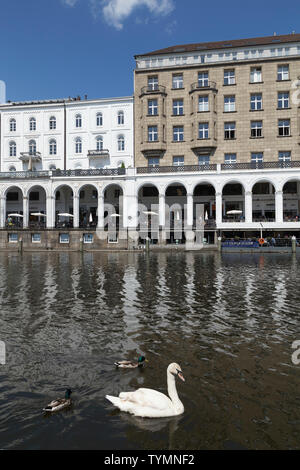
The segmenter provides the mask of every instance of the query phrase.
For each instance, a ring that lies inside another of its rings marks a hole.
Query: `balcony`
[[[19,159],[25,162],[29,162],[30,160],[33,162],[40,162],[42,158],[40,152],[20,152],[20,156]]]
[[[149,86],[149,85],[142,87],[141,90],[140,97],[147,94],[162,94],[166,95],[166,87],[161,85],[156,84],[158,85],[153,85]]]
[[[137,170],[137,174],[154,173],[173,173],[194,172],[217,171],[217,165],[215,164],[209,164],[207,165],[193,165],[171,166],[159,166],[151,167],[153,166],[143,167],[138,167]]]
[[[211,90],[216,92],[217,90],[216,86],[216,82],[212,81],[209,81],[199,82],[198,81],[191,84],[191,88],[190,93],[194,93],[192,92],[197,91]]]
[[[105,158],[109,158],[110,154],[108,149],[100,149],[98,150],[88,150],[88,158],[99,158],[103,157]]]
[[[125,175],[126,173],[126,169],[124,168],[118,167],[120,168],[111,168],[89,169],[81,169],[65,170],[61,170],[57,169],[52,171],[52,176],[57,177],[69,177],[77,176],[75,177],[96,176],[114,176]]]
[[[27,179],[46,178],[50,178],[50,172],[46,170],[44,171],[16,171],[4,172],[0,172],[0,179]]]

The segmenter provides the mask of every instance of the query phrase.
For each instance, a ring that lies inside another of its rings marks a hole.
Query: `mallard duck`
[[[133,392],[121,392],[118,397],[106,395],[107,399],[122,411],[130,413],[136,416],[153,418],[174,416],[182,414],[184,411],[184,407],[178,396],[175,382],[175,378],[179,377],[182,381],[186,381],[183,377],[181,367],[175,363],[171,363],[167,369],[167,381],[169,397],[162,393],[152,389],[140,388]]]
[[[115,362],[114,365],[119,368],[133,368],[142,367],[146,361],[147,362],[148,362],[145,358],[144,356],[139,356],[138,361],[126,361],[128,360],[119,361]]]
[[[72,391],[71,389],[67,389],[65,393],[65,398],[61,399],[57,399],[50,402],[43,410],[44,411],[48,412],[52,412],[60,410],[67,407],[71,405],[71,395]]]

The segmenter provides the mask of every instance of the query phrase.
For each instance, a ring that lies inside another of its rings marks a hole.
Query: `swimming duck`
[[[139,356],[138,361],[126,361],[128,360],[119,361],[115,362],[114,365],[119,368],[133,368],[142,367],[146,361],[147,362],[148,362],[145,358],[144,356]]]
[[[61,399],[57,399],[50,402],[43,410],[43,411],[50,412],[58,411],[71,405],[71,395],[72,391],[71,389],[67,389],[65,393],[65,398]]]
[[[122,411],[130,413],[136,416],[153,418],[174,416],[182,414],[184,411],[184,407],[178,396],[175,382],[175,378],[178,377],[183,381],[185,381],[181,368],[177,363],[171,363],[167,369],[167,381],[169,397],[162,393],[152,389],[140,388],[133,392],[121,392],[118,397],[106,395],[107,399]]]

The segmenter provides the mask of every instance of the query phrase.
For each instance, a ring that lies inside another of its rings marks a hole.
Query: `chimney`
[[[84,96],[85,101],[86,99],[87,101],[88,96],[86,93]]]

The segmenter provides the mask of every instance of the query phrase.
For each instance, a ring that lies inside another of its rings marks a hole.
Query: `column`
[[[73,197],[73,216],[74,214],[73,221],[73,226],[74,228],[78,228],[79,226],[79,196],[74,194]]]
[[[159,194],[159,223],[160,227],[165,228],[165,194]]]
[[[192,228],[193,224],[193,194],[187,194],[187,226],[188,228]]]
[[[28,196],[23,196],[23,228],[28,228],[29,212],[29,203]]]
[[[248,223],[252,223],[252,192],[250,191],[246,191],[245,194],[245,222]]]
[[[98,203],[97,212],[98,216],[97,229],[104,229],[104,194],[102,194],[100,188],[98,191]]]
[[[48,196],[46,199],[46,227],[49,228],[53,228],[55,225],[55,201],[54,196]]]
[[[282,223],[283,221],[283,192],[281,191],[276,191],[275,194],[275,213],[276,223]]]
[[[0,228],[4,228],[5,227],[6,217],[6,198],[5,196],[1,196],[0,201]]]
[[[216,200],[216,223],[218,227],[218,224],[222,223],[222,193],[218,192],[217,191],[215,196]]]

